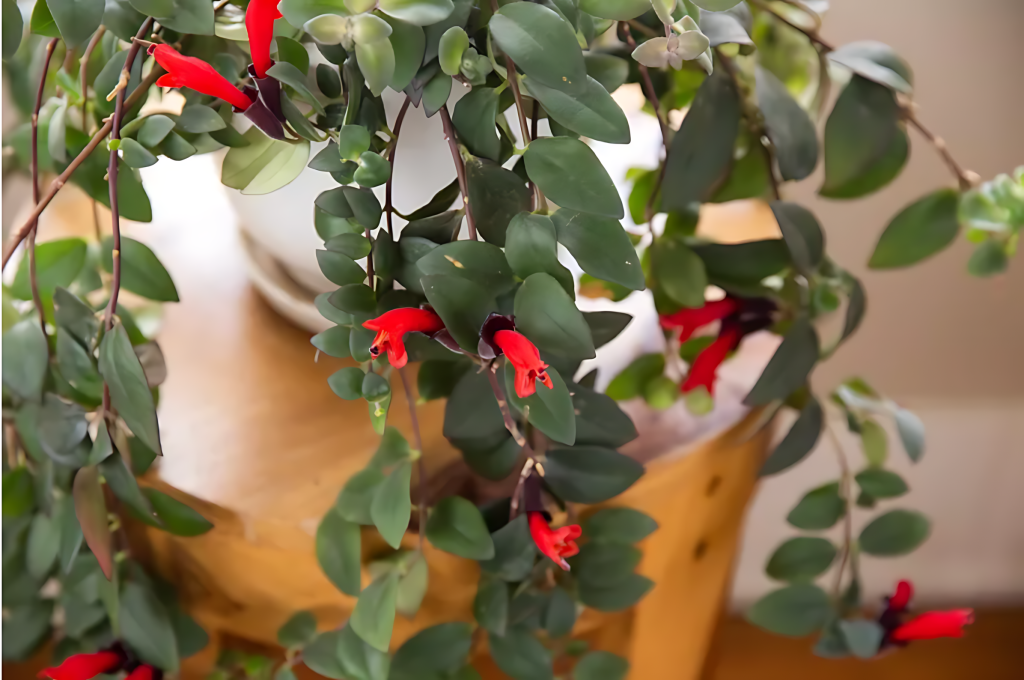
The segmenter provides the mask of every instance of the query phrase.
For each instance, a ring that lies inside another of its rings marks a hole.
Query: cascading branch
[[[275,191],[310,166],[338,182],[310,207],[324,245],[317,262],[338,290],[316,298],[317,309],[336,326],[311,340],[319,351],[358,362],[330,376],[330,388],[343,399],[364,399],[382,443],[368,465],[348,481],[316,533],[317,558],[331,583],[359,600],[348,623],[319,635],[314,615],[299,611],[278,633],[289,659],[276,673],[287,680],[299,661],[331,679],[474,678],[468,657],[484,633],[496,665],[517,680],[553,678],[553,664],[573,656],[576,680],[623,678],[627,662],[570,638],[581,606],[614,612],[638,602],[653,584],[637,573],[638,543],[657,528],[651,517],[625,507],[580,513],[579,505],[605,502],[634,484],[644,469],[617,449],[638,434],[615,400],[642,398],[656,409],[682,399],[697,414],[713,409],[717,369],[751,332],[769,330],[783,339],[745,403],[770,416],[786,406],[799,416],[764,465],[763,474],[779,473],[811,453],[834,410],[863,443],[864,465],[856,471],[838,444],[841,478],[806,493],[786,519],[806,533],[844,527],[839,545],[821,535],[797,536],[780,545],[766,566],[769,576],[786,584],[752,607],[751,621],[785,635],[819,634],[818,654],[867,657],[911,640],[961,634],[970,610],[907,616],[911,588],[902,583],[876,619],[866,617],[860,595],[860,557],[905,555],[926,539],[931,526],[919,512],[887,508],[853,537],[851,515],[905,494],[907,483],[887,467],[888,441],[878,418],[891,418],[912,461],[924,452],[921,421],[858,379],[849,379],[821,400],[807,383],[814,366],[857,330],[867,307],[862,285],[827,254],[824,235],[813,213],[781,198],[786,182],[805,180],[824,156],[823,196],[838,200],[865,197],[898,176],[909,152],[908,125],[936,147],[958,182],[908,205],[884,230],[869,265],[878,268],[909,266],[943,249],[965,225],[977,249],[967,268],[980,276],[1003,270],[1024,225],[1023,170],[981,184],[916,117],[910,69],[888,46],[864,41],[835,49],[818,34],[819,19],[805,3],[761,0],[280,0],[225,1],[49,0],[35,2],[23,41],[22,16],[13,0],[4,0],[4,65],[14,98],[30,120],[3,142],[33,177],[35,210],[4,247],[4,266],[20,242],[27,252],[3,298],[5,658],[27,657],[47,636],[58,636],[57,657],[84,652],[47,671],[54,680],[78,680],[119,669],[149,680],[205,645],[205,635],[179,608],[168,589],[137,566],[120,532],[122,512],[186,537],[211,528],[195,511],[134,481],[161,451],[154,396],[165,371],[158,348],[117,300],[122,288],[157,302],[178,301],[171,278],[148,247],[120,235],[119,216],[148,222],[152,210],[136,169],[229,146],[221,181],[249,195]],[[409,360],[421,362],[415,390],[422,400],[446,398],[444,433],[480,477],[516,483],[510,497],[478,506],[464,497],[429,497],[412,384],[403,370]],[[441,118],[458,179],[409,215],[394,209],[392,173],[403,122],[412,107]],[[428,587],[425,544],[481,564],[473,623],[453,622],[427,628],[389,655],[394,616],[414,617]],[[619,299],[646,288],[652,292],[668,349],[638,358],[599,394],[594,372],[578,377],[580,364],[631,323],[623,312],[580,312],[576,295]],[[665,156],[629,173],[633,188],[624,207],[608,173],[582,138],[628,144],[629,122],[610,94],[627,82],[638,82],[663,133]],[[92,244],[73,238],[35,244],[34,221],[67,180],[113,210],[111,236]],[[746,198],[769,200],[783,238],[728,245],[707,242],[694,233],[701,204]],[[395,371],[402,381],[413,421],[413,444],[387,423]],[[391,549],[370,564],[371,584],[361,584],[362,527],[375,527]],[[140,113],[154,86],[181,87],[181,113]],[[827,118],[821,141],[803,101],[824,113],[833,74],[848,78]],[[389,125],[381,96],[389,88],[405,99]],[[579,287],[558,257],[561,244],[584,272]],[[841,331],[827,338],[825,319],[842,311]],[[688,108],[679,130],[670,127],[668,112]],[[51,578],[62,585],[56,601],[40,589]],[[44,194],[39,171],[60,173]],[[235,128],[236,113],[253,123],[244,133]],[[813,582],[832,569],[829,592]],[[468,90],[448,111],[453,86]],[[370,189],[384,185],[384,206]],[[636,230],[622,228],[627,209]]]

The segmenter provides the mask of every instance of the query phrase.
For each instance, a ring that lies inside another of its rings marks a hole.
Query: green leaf
[[[657,522],[652,518],[639,510],[623,507],[601,509],[588,517],[583,522],[583,533],[590,541],[629,545],[641,541],[659,528]]]
[[[165,19],[161,19],[160,24],[180,33],[196,35],[214,35],[214,18],[213,5],[203,0],[175,0],[175,10],[172,16]]]
[[[380,485],[374,495],[371,505],[371,516],[375,525],[387,543],[397,550],[408,527],[411,513],[410,486],[412,467],[411,462],[406,460],[399,463]]]
[[[2,24],[3,28],[2,39],[2,56],[4,60],[11,58],[17,51],[20,45],[24,29],[24,21],[20,9],[14,0],[3,0],[3,9]]]
[[[591,330],[595,348],[600,348],[615,339],[626,327],[632,320],[632,316],[623,312],[605,311],[598,311],[594,312],[584,312],[584,317]]]
[[[452,78],[442,72],[438,71],[429,81],[424,88],[422,98],[423,106],[426,117],[430,118],[446,104],[450,96],[452,87]]]
[[[400,92],[409,86],[424,60],[424,54],[426,41],[423,29],[419,26],[411,24],[389,16],[380,16],[391,26],[392,31],[389,37],[395,56],[395,68],[390,85],[393,90]]]
[[[480,330],[488,314],[497,310],[497,305],[492,294],[478,284],[466,278],[443,275],[430,275],[421,278],[421,284],[428,301],[440,317],[449,333],[466,350],[475,354],[478,347]]]
[[[336,511],[345,519],[356,524],[367,525],[372,525],[373,521],[370,508],[375,494],[385,478],[383,472],[377,468],[369,467],[358,472],[349,478],[339,495],[335,504]]]
[[[796,637],[806,636],[824,627],[832,614],[831,602],[827,594],[821,589],[811,584],[795,584],[773,591],[762,598],[749,609],[746,615],[750,622],[775,634]]]
[[[430,513],[426,528],[427,539],[437,548],[464,558],[476,560],[487,560],[494,557],[494,546],[480,511],[469,501],[461,497],[451,496],[440,501]]]
[[[3,516],[8,517],[20,516],[30,511],[34,505],[35,497],[33,477],[26,467],[22,466],[4,473],[2,486]]]
[[[756,70],[756,91],[759,107],[764,116],[766,130],[774,148],[782,180],[800,180],[809,176],[816,166],[818,157],[818,143],[815,127],[807,113],[792,97],[784,84],[770,71],[759,66]]]
[[[743,284],[757,284],[765,278],[779,273],[790,264],[788,249],[783,239],[767,239],[735,244],[722,244],[714,243],[694,245],[693,249],[704,262],[707,273],[712,282],[733,282]]]
[[[503,581],[483,573],[481,577],[473,603],[474,618],[483,629],[496,635],[503,636],[507,629],[509,609],[509,592],[508,585]]]
[[[912,92],[912,75],[908,66],[888,45],[873,40],[865,40],[848,43],[828,53],[829,59],[850,69],[858,75],[908,95]]]
[[[318,88],[324,95],[330,99],[335,99],[340,97],[342,92],[342,84],[340,78],[338,69],[326,64],[318,64],[316,68],[316,80]]]
[[[197,150],[196,148],[175,132],[171,132],[159,146],[159,152],[171,159],[179,162],[196,154]],[[278,166],[271,164],[275,168]]]
[[[587,583],[579,583],[579,599],[584,605],[605,612],[618,612],[633,606],[654,586],[654,582],[643,576],[634,573],[612,586],[600,586]]]
[[[177,671],[179,662],[174,633],[167,613],[164,607],[153,593],[138,582],[131,581],[122,586],[119,602],[119,617],[121,633],[123,639],[140,660],[170,672]]]
[[[334,393],[342,399],[353,400],[362,398],[362,383],[364,379],[364,373],[359,367],[346,367],[331,375],[328,379],[328,384]]]
[[[908,492],[908,487],[905,481],[896,473],[888,470],[880,469],[866,469],[856,475],[856,481],[864,492],[877,499],[893,498],[901,496]]]
[[[148,488],[143,491],[166,530],[174,535],[191,537],[201,535],[212,529],[214,525],[197,511],[188,505],[155,489]]]
[[[628,578],[639,563],[642,556],[641,551],[634,547],[611,543],[587,542],[577,555],[569,559],[574,573],[581,583],[599,587],[612,587]]]
[[[603,502],[623,492],[642,476],[644,470],[642,465],[633,459],[610,449],[592,446],[577,446],[570,449],[555,449],[549,452],[545,470],[545,480],[558,497],[569,502],[592,503]]]
[[[527,78],[524,82],[529,93],[540,103],[551,118],[564,127],[582,136],[611,144],[628,144],[631,140],[629,125],[625,115],[622,110],[610,95],[605,85],[592,77],[587,76],[584,87],[578,92],[570,94],[559,88],[548,87],[537,81]],[[610,55],[599,55],[616,59]]]
[[[613,93],[627,81],[629,76],[629,62],[625,59],[614,55],[593,51],[584,53],[584,58],[588,76],[599,82],[609,93]]]
[[[313,346],[329,356],[340,358],[346,358],[351,355],[350,348],[350,340],[351,328],[344,326],[336,326],[312,337],[310,341]]]
[[[87,344],[93,341],[98,331],[99,322],[93,309],[85,302],[73,294],[62,288],[56,288],[53,295],[54,303],[54,315],[57,326],[66,330],[74,336],[80,343]]]
[[[86,260],[87,244],[80,238],[67,238],[40,243],[36,247],[37,284],[45,306],[52,298],[56,287],[67,288],[76,280]],[[32,294],[29,279],[29,257],[22,258],[10,290],[11,294],[19,300],[32,300]]]
[[[596,392],[578,383],[572,387],[572,401],[576,417],[576,444],[591,444],[613,448],[621,446],[637,438],[638,433],[631,419],[619,407],[611,397]]]
[[[898,407],[894,414],[898,432],[905,451],[912,462],[918,462],[924,453],[924,426],[920,419],[912,412]]]
[[[694,251],[683,243],[681,239],[667,238],[661,237],[654,242],[651,253],[652,274],[659,286],[670,299],[686,307],[697,308],[704,305],[704,293],[708,283],[704,262]]]
[[[28,573],[37,580],[41,581],[48,575],[56,560],[59,552],[61,538],[60,525],[54,517],[53,519],[42,513],[34,515],[29,529],[25,552],[25,560]]]
[[[427,218],[436,216],[449,210],[454,202],[460,195],[460,188],[457,178],[436,193],[427,204],[409,214],[404,216],[411,223],[403,229],[403,236],[408,228],[414,223]],[[427,236],[422,233],[413,233],[408,236]],[[445,242],[453,240],[449,237]]]
[[[528,527],[526,514],[521,514],[491,535],[495,549],[495,557],[487,561],[481,561],[481,569],[504,581],[514,583],[524,580],[532,570],[537,552]]]
[[[104,336],[99,348],[99,371],[108,384],[112,404],[135,436],[151,449],[162,456],[162,450],[154,401],[141,364],[133,349],[127,333],[121,323],[116,323],[113,329]]]
[[[378,4],[380,11],[393,17],[417,26],[428,26],[444,20],[451,14],[454,8],[452,0],[381,0]]]
[[[782,399],[806,383],[807,378],[819,358],[819,342],[817,333],[808,318],[801,315],[792,325],[756,383],[744,400],[745,404],[752,406],[766,404],[776,399]]]
[[[824,134],[824,155],[825,179],[819,193],[827,198],[856,198],[870,193],[889,183],[902,169],[908,154],[908,141],[902,126],[900,108],[892,91],[885,87],[855,75],[840,95],[826,123]]]
[[[567,137],[544,137],[531,142],[524,156],[527,174],[550,199],[560,206],[571,209],[621,219],[625,216],[621,200],[612,180],[596,155],[584,142]],[[549,13],[547,9],[524,2],[506,8],[518,6],[536,7]],[[471,196],[471,206],[475,206]]]
[[[76,515],[87,545],[97,560],[105,576],[110,579],[112,575],[112,539],[107,518],[107,510],[97,468],[93,465],[79,469],[74,478],[72,492]]]
[[[393,628],[399,576],[395,571],[377,579],[361,592],[349,623],[355,633],[373,648],[387,653]]]
[[[570,25],[555,12],[545,7],[528,3],[513,3],[504,6],[493,15],[488,25],[493,39],[498,48],[514,61],[518,70],[543,85],[570,93],[581,93],[586,86],[586,69],[581,49]]]
[[[4,621],[3,654],[4,661],[26,661],[39,647],[51,631],[50,624],[53,613],[53,601],[35,599],[27,603],[16,607],[11,607]],[[39,2],[36,6],[45,6],[45,2]]]
[[[176,127],[186,132],[196,134],[212,132],[226,128],[227,124],[215,110],[210,107],[196,104],[184,107],[176,122]]]
[[[417,267],[424,276],[443,275],[448,278],[455,277],[471,281],[481,288],[483,292],[489,295],[500,295],[513,289],[515,284],[506,254],[493,244],[474,241],[456,241],[439,246],[431,250],[417,261]]]
[[[579,5],[582,11],[595,17],[606,19],[623,21],[636,18],[651,10],[650,0],[580,0]]]
[[[613,219],[564,209],[560,209],[550,217],[556,229],[558,242],[565,246],[585,272],[596,278],[620,284],[632,290],[643,290],[645,285],[643,272],[636,251],[620,223]]]
[[[760,472],[761,476],[776,474],[796,464],[805,458],[816,445],[820,437],[824,420],[824,414],[821,405],[815,397],[811,396],[801,411],[798,418],[782,440],[776,447],[765,462]]]
[[[929,537],[931,528],[929,520],[917,511],[898,509],[880,515],[870,522],[861,532],[858,540],[860,548],[863,552],[873,556],[886,557],[902,556],[911,553]]]
[[[120,453],[115,452],[100,463],[99,468],[109,488],[117,498],[121,501],[143,521],[154,526],[159,526],[149,501],[144,495],[127,463]]]
[[[551,219],[546,216],[529,214],[524,212],[515,216],[510,223],[506,236],[506,248],[505,255],[517,276],[524,279],[535,273],[547,273],[556,279],[571,297],[575,295],[575,285],[571,272],[558,262],[555,227]]]
[[[553,678],[551,653],[529,632],[511,628],[504,636],[498,636],[492,633],[488,636],[491,655],[499,669],[514,680],[549,680]]]
[[[839,494],[839,483],[830,483],[817,488],[805,494],[799,502],[787,516],[787,521],[794,527],[807,530],[822,530],[832,528],[846,512],[846,504]]]
[[[785,243],[789,251],[792,262],[800,273],[809,278],[814,274],[823,259],[825,243],[824,235],[817,220],[811,212],[799,204],[781,201],[773,201],[770,206],[778,223]]]
[[[958,193],[953,189],[941,189],[923,197],[901,210],[892,220],[881,235],[868,264],[871,269],[888,269],[909,266],[922,261],[945,249],[955,240],[960,228],[958,216]]]
[[[828,539],[812,537],[796,537],[783,542],[773,553],[766,566],[767,575],[776,580],[792,582],[812,581],[827,570],[832,563],[837,553],[835,546]]]
[[[473,155],[499,162],[501,146],[495,123],[498,110],[499,96],[494,88],[476,87],[456,103],[452,117],[452,121],[460,139]],[[454,27],[450,30],[462,31],[462,28]]]
[[[849,276],[847,282],[849,287],[848,302],[844,323],[842,338],[844,340],[854,333],[857,329],[862,321],[866,310],[866,295],[863,287],[860,281],[853,276]]]
[[[46,4],[67,47],[73,49],[85,44],[102,22],[105,6],[103,0],[47,0]]]
[[[517,329],[525,335],[539,348],[560,356],[584,359],[592,358],[596,355],[590,329],[579,310],[557,280],[547,274],[537,273],[528,277],[516,294],[514,307]]]
[[[425,558],[421,555],[415,559],[405,575],[401,578],[396,598],[396,611],[407,618],[415,617],[427,592],[429,581],[429,569]]]
[[[733,157],[733,150],[740,123],[740,105],[734,84],[724,69],[719,69],[702,84],[679,130],[673,138],[666,162],[664,177],[661,186],[662,206],[665,211],[685,210],[691,202],[706,200],[728,170]]]
[[[563,637],[571,633],[577,619],[577,603],[565,589],[556,585],[550,592],[550,596],[543,614],[543,626],[547,632],[549,637],[553,639]]]
[[[357,44],[355,49],[358,65],[365,79],[365,84],[374,97],[378,97],[393,79],[396,66],[395,54],[391,42],[386,38],[382,38],[369,43]]]
[[[465,362],[457,362],[438,360],[429,360],[421,363],[417,376],[417,389],[420,399],[426,401],[449,397],[458,381],[470,366]]]
[[[494,396],[487,377],[475,371],[467,371],[456,384],[446,405],[443,433],[447,439],[469,439],[491,436],[504,430],[504,423],[502,415]]]
[[[120,253],[121,263],[121,284],[123,288],[148,299],[165,302],[179,302],[177,290],[169,274],[152,250],[143,243],[127,237],[122,237]],[[105,271],[111,273],[113,268],[112,259],[113,239],[109,237],[102,242],[101,262]]]
[[[312,106],[314,110],[322,116],[326,114],[323,106],[309,89],[306,83],[306,73],[301,71],[292,64],[280,60],[267,70],[267,74],[293,89],[301,99]]]
[[[154,165],[158,160],[156,156],[136,141],[130,138],[122,138],[119,147],[121,157],[128,166],[134,168],[142,168]]]
[[[275,36],[275,41],[277,45],[278,55],[279,60],[290,63],[296,67],[301,72],[305,72],[309,70],[309,55],[304,46],[295,40],[282,36]]]
[[[1009,265],[1008,252],[1009,245],[1004,247],[998,240],[990,239],[979,244],[972,254],[968,261],[967,270],[970,275],[977,277],[987,277],[1004,272]]]
[[[853,655],[862,659],[872,659],[877,655],[885,634],[884,630],[880,624],[874,621],[860,619],[856,620],[840,620],[838,624],[846,646]]]
[[[367,277],[366,271],[351,258],[338,252],[327,250],[317,250],[316,255],[318,263],[323,274],[333,283],[340,286],[352,284],[361,284]]]
[[[515,391],[515,377],[513,369],[506,363],[505,374],[505,389],[509,402],[519,411],[527,414],[530,423],[554,441],[571,446],[576,440],[576,422],[573,402],[569,390],[557,370],[553,368],[548,369],[548,373],[552,380],[553,387],[549,388],[540,382],[536,383],[536,393],[525,398],[520,398]]]
[[[360,591],[360,563],[361,559],[359,526],[342,518],[333,508],[325,514],[318,527],[316,538],[316,549],[317,559],[321,569],[327,577],[339,590],[348,595],[357,596]]]
[[[446,75],[457,76],[460,71],[463,54],[469,46],[469,37],[461,26],[452,26],[442,34],[438,44],[438,58],[441,69]]]
[[[136,136],[137,141],[146,148],[153,148],[160,144],[175,127],[175,121],[167,116],[159,114],[154,114],[144,118]]]
[[[389,680],[433,680],[440,677],[449,678],[463,666],[470,651],[472,642],[472,630],[470,624],[463,622],[448,622],[425,628],[407,640],[396,652],[393,658]]]
[[[604,651],[590,651],[582,657],[573,670],[573,680],[624,680],[629,670],[629,661],[615,654]]]
[[[352,218],[359,224],[367,229],[373,230],[379,225],[381,216],[383,211],[377,198],[370,189],[345,186],[323,192],[315,199],[315,205],[332,215],[342,218]]]
[[[23,399],[36,401],[41,398],[48,365],[48,351],[47,340],[40,326],[38,319],[33,316],[19,322],[3,333],[2,352],[2,378],[4,386]]]
[[[389,162],[378,154],[371,152],[365,152],[360,156],[358,164],[360,166],[353,172],[353,180],[363,187],[375,187],[385,183],[391,175],[391,167]]]
[[[521,212],[530,210],[530,192],[521,178],[513,172],[492,163],[473,158],[466,161],[466,169],[470,208],[475,219],[477,230],[485,240],[498,246],[504,246],[507,228],[512,218]]]
[[[655,378],[663,374],[665,366],[665,358],[663,353],[654,353],[640,356],[636,359],[613,379],[606,389],[606,394],[614,400],[623,401],[631,399],[641,395],[646,385]]]
[[[862,448],[866,459],[871,466],[880,467],[884,464],[888,457],[888,443],[886,431],[873,419],[865,418],[860,424],[861,428],[860,432]]]

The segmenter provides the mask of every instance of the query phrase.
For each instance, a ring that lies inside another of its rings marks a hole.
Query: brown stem
[[[499,385],[496,376],[497,364],[493,361],[484,368],[496,400],[503,417],[505,426],[518,445],[524,449],[527,449],[528,443],[519,430],[509,408],[506,398]]]
[[[38,150],[38,119],[44,93],[47,74],[52,57],[59,39],[54,37],[47,45],[38,86],[34,108],[31,119],[31,169],[33,202],[38,205],[40,192],[39,185]],[[33,302],[38,314],[42,331],[45,338],[46,332],[46,324],[45,313],[38,285],[35,243],[38,219],[34,219],[31,224],[28,235],[28,243],[29,279]],[[49,343],[46,349],[49,353]]]
[[[400,376],[409,410],[415,446],[419,454],[417,459],[418,485],[419,549],[422,553],[425,540],[425,532],[427,513],[427,472],[424,457],[423,447],[415,401],[410,382],[403,367],[397,371]]]
[[[631,27],[649,37],[661,37],[661,34],[653,29],[633,19],[625,22]],[[634,45],[633,49],[635,49]]]
[[[73,159],[66,169],[52,182],[47,192],[35,206],[32,213],[18,229],[13,232],[6,245],[3,253],[2,266],[5,269],[14,251],[26,238],[34,223],[77,168],[82,164],[107,136],[112,127],[112,120],[108,119],[97,131],[81,153]],[[144,94],[148,92],[148,88],[153,85],[163,72],[161,68],[154,66],[151,72],[124,102],[125,106],[130,109]]]
[[[387,228],[389,235],[393,236],[393,226],[392,222],[393,206],[393,200],[392,196],[394,172],[395,168],[395,156],[397,152],[397,146],[402,125],[411,101],[407,95],[397,115],[394,126],[392,145],[391,151],[389,155],[390,173],[387,181],[385,190],[386,196],[385,207]]]
[[[764,0],[748,0],[762,10],[774,16],[775,18],[808,37],[811,41],[817,44],[825,51],[833,51],[835,47],[821,38],[816,29],[807,29],[794,22],[773,8]]]
[[[844,541],[840,561],[836,573],[833,589],[833,597],[838,600],[840,596],[843,574],[851,555],[853,542],[852,511],[852,476],[844,450],[832,424],[826,419],[826,428],[835,447],[841,473],[840,486],[840,493],[845,505],[845,511],[843,521],[843,531]]]
[[[518,82],[517,72],[513,61],[508,55],[504,55],[507,69],[507,79],[512,89],[516,105],[519,122],[525,145],[531,141],[530,130],[527,120],[521,93]]]
[[[643,89],[654,110],[661,131],[663,142],[667,156],[668,149],[669,127],[662,114],[660,104],[647,67],[642,64],[638,64],[638,68],[641,75]],[[631,26],[642,26],[631,21],[618,23],[620,35],[626,42],[631,52],[637,48],[637,44],[630,31]]]
[[[965,169],[959,164],[949,151],[944,139],[936,135],[930,130],[917,118],[915,103],[909,102],[902,106],[904,120],[919,131],[938,152],[947,166],[958,180],[961,191],[966,191],[974,187],[979,179],[976,173]]]
[[[460,188],[466,213],[467,225],[471,240],[478,240],[473,212],[469,202],[468,185],[465,166],[458,144],[453,125],[446,105],[443,105],[440,110],[444,133],[450,149],[456,168]]]
[[[83,98],[82,105],[82,130],[87,133],[89,129],[87,108],[88,98],[87,94],[88,90],[87,78],[88,72],[88,63],[95,48],[104,34],[106,30],[105,26],[100,25],[92,37],[79,61],[80,65],[80,75],[81,93]]]
[[[525,483],[536,464],[536,460],[532,457],[528,457],[521,471],[512,495],[510,501],[510,521],[514,519],[518,514],[520,500]]]

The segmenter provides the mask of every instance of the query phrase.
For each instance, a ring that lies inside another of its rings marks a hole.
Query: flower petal
[[[668,65],[669,61],[668,44],[668,38],[658,37],[649,40],[640,45],[633,51],[632,56],[637,62],[650,68],[662,68]]]

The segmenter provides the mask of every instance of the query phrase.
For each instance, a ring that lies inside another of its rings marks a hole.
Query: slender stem
[[[512,59],[506,54],[505,59],[507,70],[507,79],[512,89],[516,105],[519,122],[523,138],[524,146],[529,144],[531,140],[529,124],[528,125],[521,92],[519,87],[517,73],[515,65]]]
[[[385,206],[387,228],[389,235],[393,236],[393,226],[392,222],[393,206],[393,182],[398,141],[404,118],[411,103],[411,100],[407,95],[397,115],[394,126],[394,138],[391,144],[391,150],[389,157],[390,171],[385,190],[386,195]]]
[[[92,54],[107,29],[101,24],[92,37],[79,61],[80,67],[80,80],[82,99],[82,130],[87,133],[89,129],[87,108],[88,98],[88,86],[87,82],[88,68],[88,64]]]
[[[415,446],[419,454],[417,460],[418,482],[419,548],[422,553],[425,540],[425,530],[427,514],[427,472],[423,453],[423,447],[415,400],[410,382],[403,367],[397,371],[400,376],[409,410]]]
[[[6,268],[14,251],[26,238],[34,223],[56,195],[65,185],[72,174],[91,154],[107,136],[112,127],[112,120],[108,119],[96,132],[80,154],[74,158],[68,166],[51,184],[47,192],[35,206],[32,213],[18,229],[13,232],[6,245],[3,253],[2,268]],[[124,102],[125,106],[130,109],[138,100],[148,92],[148,88],[153,85],[163,72],[161,68],[154,66],[151,72]]]
[[[528,447],[528,443],[519,430],[512,415],[504,394],[498,384],[496,376],[497,364],[492,361],[489,366],[485,366],[485,370],[494,395],[504,420],[505,427],[519,446],[525,449]]]
[[[473,212],[469,202],[468,185],[465,166],[458,144],[453,125],[446,105],[443,105],[440,110],[444,133],[450,149],[456,168],[460,188],[466,213],[467,224],[471,240],[478,240]]]
[[[525,483],[536,464],[536,461],[532,456],[527,458],[526,462],[521,470],[517,483],[510,500],[510,521],[514,519],[518,514],[520,500]]]
[[[31,119],[31,170],[33,203],[38,204],[40,198],[38,156],[38,120],[45,88],[46,79],[52,57],[59,39],[54,37],[47,45],[38,86],[34,108]],[[46,324],[45,313],[38,285],[35,243],[38,219],[34,219],[31,224],[28,237],[29,278],[33,302],[38,314],[42,331],[46,336]],[[46,349],[49,353],[49,343]]]
[[[974,187],[979,180],[978,175],[972,171],[963,168],[950,153],[944,139],[936,135],[919,120],[916,114],[916,105],[912,102],[905,103],[902,109],[905,120],[920,132],[938,152],[947,166],[958,180],[961,191],[966,191]]]
[[[662,37],[659,33],[653,29],[633,19],[625,22],[631,27],[649,37]],[[631,49],[635,49],[635,45],[634,47]]]
[[[826,428],[834,445],[841,473],[840,484],[840,493],[845,505],[845,511],[843,521],[843,531],[844,539],[840,561],[836,573],[833,589],[833,598],[839,599],[843,574],[851,555],[853,539],[852,514],[852,476],[844,449],[832,424],[826,418]]]
[[[812,41],[817,44],[826,51],[833,51],[835,47],[821,38],[816,29],[808,29],[794,22],[784,15],[773,8],[764,0],[747,0],[752,4],[772,15],[777,19],[794,29],[804,34]]]
[[[536,139],[538,136],[539,112],[539,102],[534,99],[532,108],[530,132],[531,138]]]
[[[643,89],[654,110],[661,132],[664,145],[667,153],[668,149],[669,127],[661,112],[660,102],[656,92],[647,67],[638,63],[638,68],[641,75]],[[637,44],[630,31],[631,26],[641,26],[632,20],[628,22],[619,22],[619,34],[625,40],[631,52],[637,48]]]

